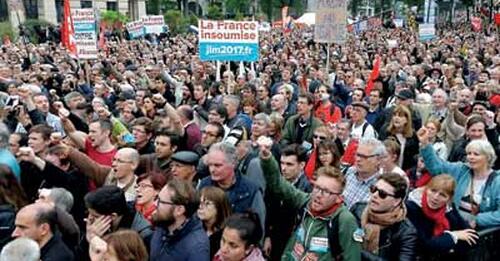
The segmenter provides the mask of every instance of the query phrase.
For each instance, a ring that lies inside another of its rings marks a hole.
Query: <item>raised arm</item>
[[[85,141],[87,138],[87,134],[83,132],[79,131],[77,131],[75,127],[68,117],[70,113],[69,112],[69,111],[63,108],[62,108],[60,109],[59,110],[59,116],[65,132],[70,138],[78,147],[78,149],[84,149],[85,147]]]
[[[422,157],[425,164],[426,168],[433,176],[445,173],[451,175],[456,179],[459,174],[463,173],[459,168],[465,167],[463,163],[459,162],[455,163],[451,163],[447,161],[440,158],[430,143],[429,140],[428,130],[424,127],[423,127],[416,133],[420,143],[420,153]]]
[[[290,183],[285,180],[280,174],[279,168],[277,162],[272,155],[270,148],[272,144],[272,140],[269,138],[260,137],[258,141],[260,149],[260,155],[261,165],[266,183],[266,189],[274,196],[282,200],[287,202],[292,208],[298,209],[302,207],[308,201],[310,196],[306,193],[296,188]]]

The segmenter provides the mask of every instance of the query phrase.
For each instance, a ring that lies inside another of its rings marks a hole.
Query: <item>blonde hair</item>
[[[426,186],[426,188],[431,189],[442,191],[447,194],[450,198],[450,199],[453,198],[455,192],[456,184],[455,179],[451,176],[447,174],[440,174],[442,175],[435,176],[432,178]]]

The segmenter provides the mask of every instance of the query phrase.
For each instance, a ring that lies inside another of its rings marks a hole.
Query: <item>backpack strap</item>
[[[341,245],[340,247],[339,234],[339,217],[340,213],[336,215],[328,222],[328,227],[327,231],[328,235],[328,240],[332,258],[334,260],[341,260],[342,258],[341,254],[343,253]]]
[[[363,137],[368,126],[368,122],[365,121],[362,127],[362,132],[361,136]]]

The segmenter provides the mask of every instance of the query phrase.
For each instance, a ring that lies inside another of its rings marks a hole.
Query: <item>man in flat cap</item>
[[[366,119],[367,114],[369,109],[369,105],[365,102],[355,102],[351,103],[352,108],[351,113],[351,119],[352,123],[351,132],[351,136],[358,139],[365,138],[377,138],[377,133],[373,127]]]
[[[198,165],[199,157],[195,152],[189,151],[180,151],[173,154],[171,158],[172,162],[171,163],[171,172],[174,178],[182,180],[192,182],[195,186],[198,179],[196,176],[196,166]]]

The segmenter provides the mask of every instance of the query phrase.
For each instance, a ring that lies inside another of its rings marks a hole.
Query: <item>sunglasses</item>
[[[374,185],[370,186],[370,192],[373,194],[375,194],[377,191],[380,198],[383,199],[387,198],[387,196],[391,196],[391,197],[395,198],[396,196],[378,188]]]
[[[313,138],[316,139],[325,140],[326,138],[327,137],[317,135],[313,135]]]

